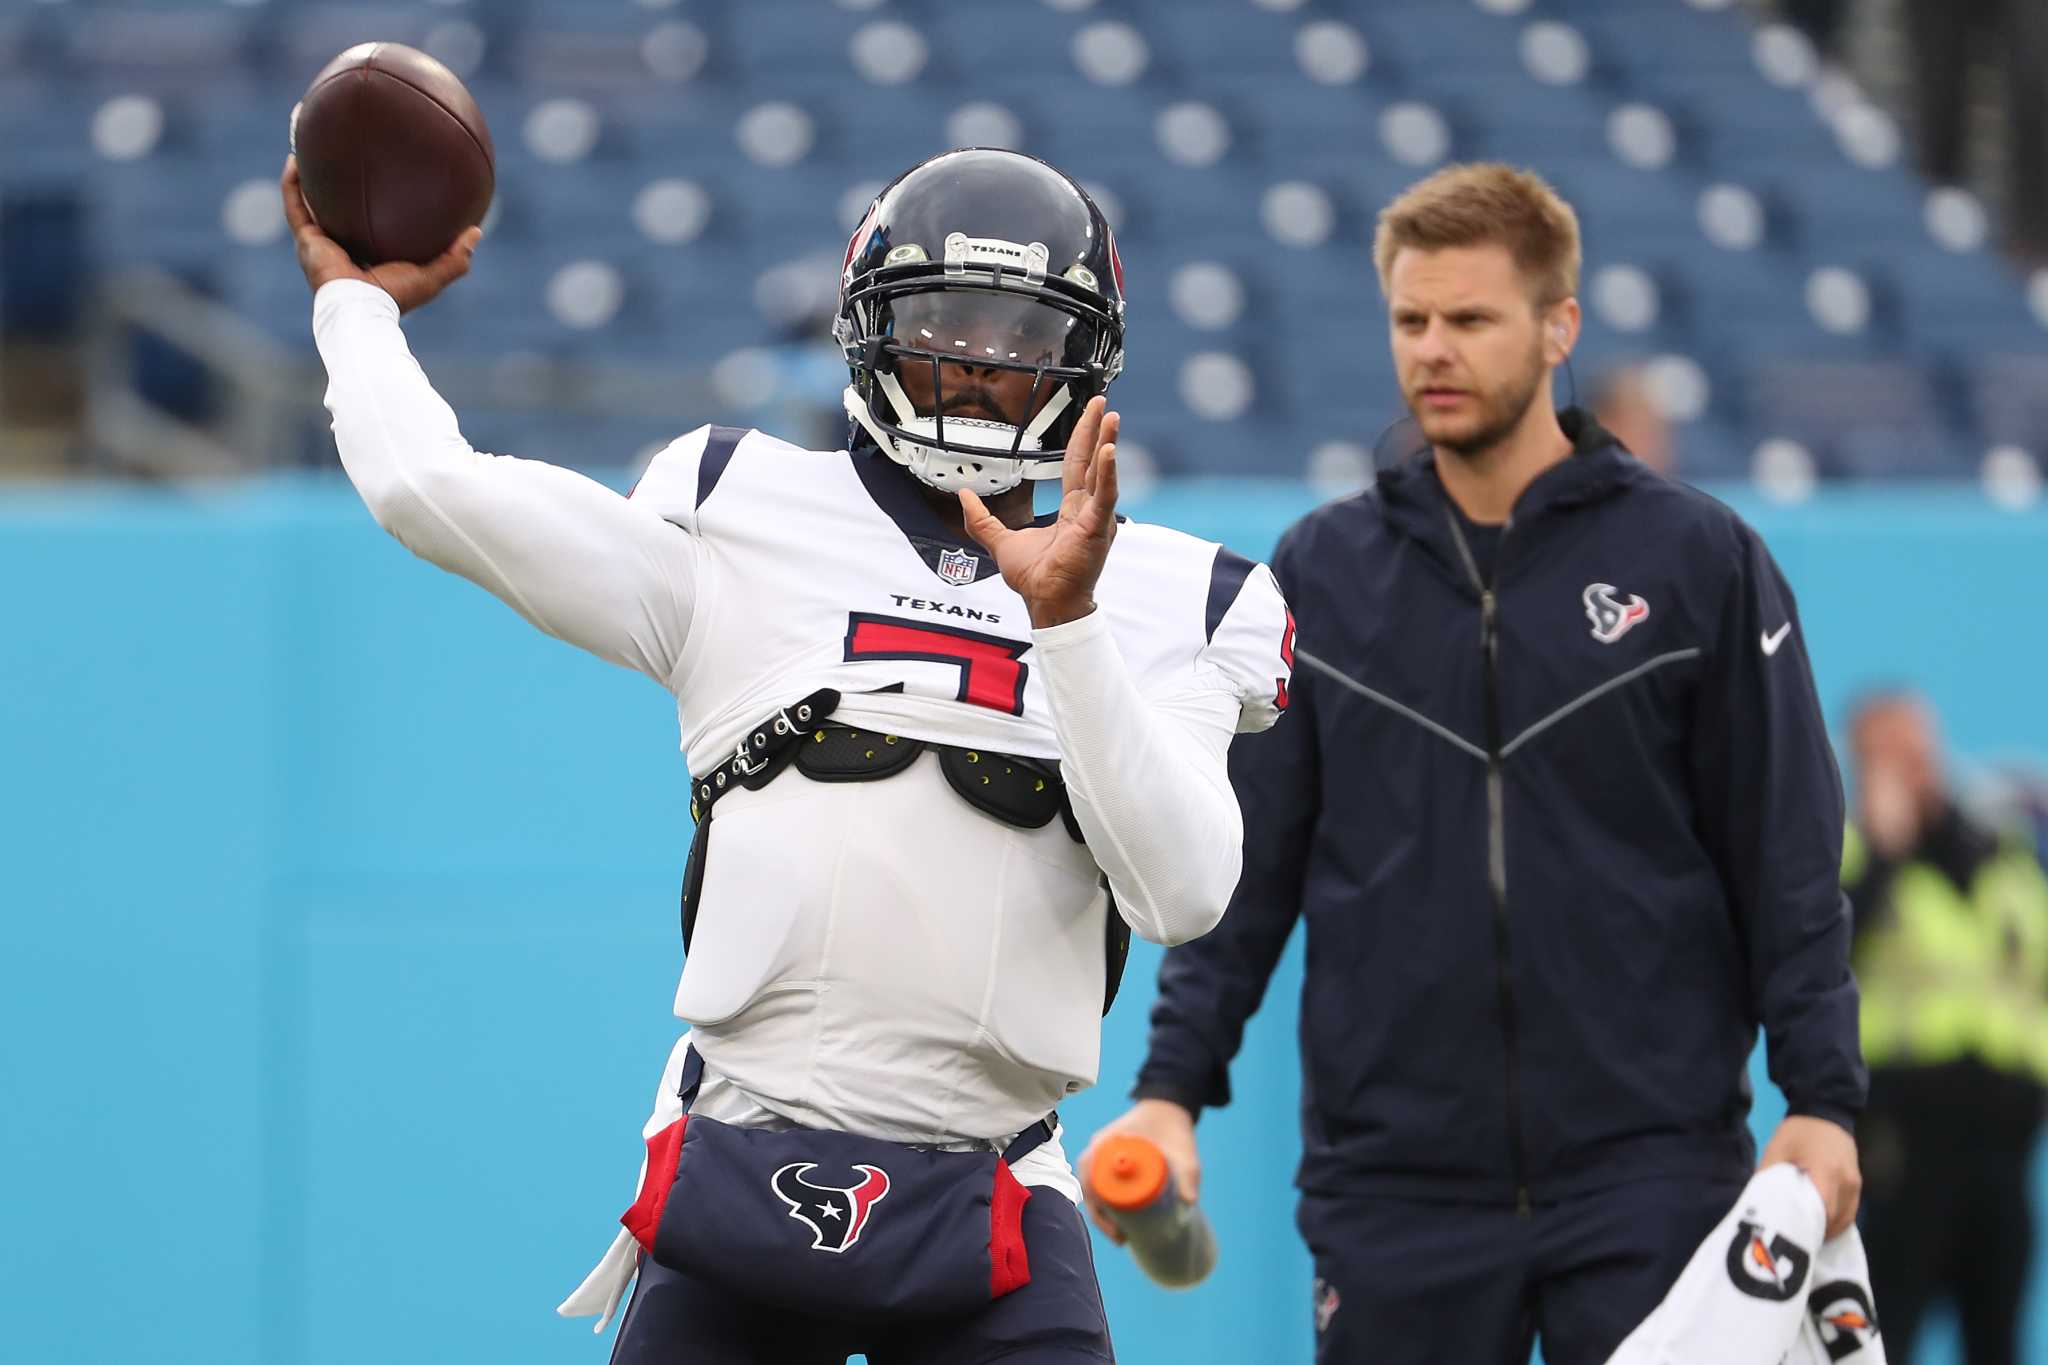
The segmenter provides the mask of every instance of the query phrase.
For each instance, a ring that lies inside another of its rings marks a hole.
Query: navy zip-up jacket
[[[1771,1075],[1795,1112],[1851,1125],[1865,1098],[1846,904],[1839,885],[1844,802],[1790,591],[1759,537],[1722,503],[1647,470],[1580,412],[1564,413],[1575,453],[1542,474],[1518,500],[1486,583],[1426,453],[1382,477],[1374,490],[1324,506],[1289,529],[1272,561],[1299,627],[1290,711],[1271,733],[1239,739],[1230,762],[1245,821],[1245,871],[1219,928],[1166,954],[1138,1096],[1176,1099],[1194,1111],[1229,1100],[1227,1068],[1297,917],[1307,919],[1301,1022],[1305,1191],[1528,1205],[1655,1174],[1744,1181],[1754,1167],[1747,1060],[1762,1024]]]

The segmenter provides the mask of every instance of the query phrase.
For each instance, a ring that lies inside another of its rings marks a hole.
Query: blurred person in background
[[[1939,184],[1961,184],[1969,178],[1973,96],[1983,72],[1997,71],[2002,105],[2003,164],[2001,172],[2010,249],[2023,263],[2048,266],[2048,4],[2041,0],[1907,0],[1905,18],[1914,76],[1922,172]]]
[[[1929,1305],[1944,1296],[1956,1304],[1968,1365],[2014,1365],[2033,1240],[2029,1172],[2041,1130],[2048,1065],[2048,888],[2029,831],[2006,833],[1979,821],[1958,802],[1946,777],[1936,717],[1923,696],[1896,689],[1867,696],[1850,713],[1849,738],[1854,770],[1853,824],[1845,850],[1844,879],[1855,917],[1854,963],[1862,990],[1862,1043],[1871,1074],[1870,1101],[1859,1135],[1867,1183],[1863,1229],[1890,1358],[1904,1365]]]
[[[2031,767],[2009,770],[2006,777],[2010,790],[2011,822],[2014,828],[2030,832],[2037,856],[2048,863],[2048,773]]]
[[[1397,376],[1416,425],[1411,455],[1368,491],[1315,510],[1284,535],[1273,562],[1299,623],[1291,715],[1269,735],[1235,749],[1229,766],[1246,822],[1245,873],[1219,928],[1166,954],[1135,1106],[1105,1131],[1145,1135],[1166,1150],[1187,1198],[1197,1194],[1196,1116],[1230,1100],[1229,1067],[1296,921],[1306,924],[1307,964],[1300,1015],[1303,1146],[1297,1223],[1315,1259],[1314,1324],[1320,1365],[1525,1365],[1537,1337],[1549,1365],[1601,1365],[1664,1297],[1759,1166],[1749,1124],[1749,1060],[1762,1024],[1772,1075],[1790,1104],[1761,1164],[1793,1163],[1812,1179],[1833,1235],[1852,1225],[1859,1189],[1852,1125],[1864,1099],[1847,908],[1839,881],[1844,799],[1789,588],[1759,537],[1722,504],[1649,471],[1583,410],[1554,408],[1554,376],[1579,337],[1577,214],[1537,176],[1495,164],[1440,171],[1382,211],[1375,246]]]
[[[1593,383],[1591,410],[1595,420],[1627,450],[1646,466],[1667,477],[1677,476],[1677,456],[1672,424],[1656,400],[1644,370],[1630,365],[1606,372]]]

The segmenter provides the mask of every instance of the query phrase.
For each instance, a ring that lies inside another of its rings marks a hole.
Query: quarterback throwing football
[[[1292,626],[1270,572],[1213,544],[1115,515],[1117,415],[1104,406],[1123,351],[1122,269],[1107,222],[1075,181],[1017,152],[963,149],[922,162],[881,192],[847,247],[835,333],[849,364],[850,449],[805,451],[757,431],[701,426],[661,451],[627,498],[562,467],[474,451],[410,353],[398,320],[468,271],[475,230],[431,264],[358,267],[310,220],[289,164],[283,179],[342,463],[378,522],[418,555],[481,585],[543,631],[647,675],[675,694],[696,819],[683,892],[684,965],[674,1010],[686,1022],[648,1122],[649,1163],[629,1229],[563,1311],[609,1314],[638,1270],[614,1361],[835,1362],[862,1351],[877,1365],[1110,1359],[1107,1327],[1054,1107],[1097,1078],[1100,1024],[1132,932],[1169,945],[1216,924],[1241,870],[1241,824],[1224,763],[1233,734],[1270,726],[1285,704]],[[1058,511],[1034,517],[1032,481],[1061,479]],[[802,1162],[767,1155],[801,1143]]]

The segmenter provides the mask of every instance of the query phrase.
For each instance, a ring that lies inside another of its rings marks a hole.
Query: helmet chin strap
[[[1041,454],[1042,436],[1072,400],[1069,386],[1061,383],[1047,404],[1020,433],[1014,425],[975,418],[946,418],[944,425],[949,443],[989,450],[986,457],[896,437],[880,428],[869,407],[849,384],[842,397],[848,415],[873,437],[881,451],[929,487],[948,493],[967,488],[984,497],[1007,492],[1025,481],[1059,477],[1064,457]],[[895,426],[916,435],[938,438],[938,420],[918,414],[894,374],[881,373],[874,376],[895,414]],[[1007,453],[1014,448],[1038,458],[1016,458]]]

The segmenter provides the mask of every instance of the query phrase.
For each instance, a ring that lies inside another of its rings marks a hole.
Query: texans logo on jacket
[[[1582,598],[1588,619],[1592,622],[1594,638],[1604,644],[1614,643],[1651,613],[1648,604],[1640,595],[1631,595],[1625,603],[1619,599],[1614,584],[1592,583],[1585,590]]]
[[[842,1254],[860,1240],[874,1206],[889,1192],[890,1178],[881,1168],[863,1163],[852,1168],[865,1177],[853,1186],[832,1186],[816,1184],[805,1178],[817,1163],[800,1162],[782,1166],[772,1177],[772,1188],[789,1207],[789,1216],[811,1227],[814,1235],[811,1249]]]

